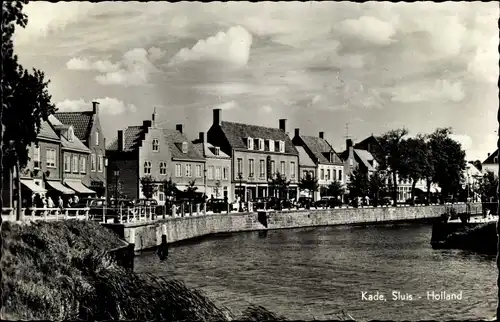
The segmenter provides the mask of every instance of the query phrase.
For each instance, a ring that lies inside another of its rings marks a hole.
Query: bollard
[[[152,221],[152,209],[150,205],[149,208],[149,221]]]
[[[196,204],[196,213],[198,217],[200,214],[200,204]]]
[[[203,204],[203,215],[206,215],[207,213],[206,206],[207,206],[206,202],[204,203]]]
[[[176,217],[176,205],[173,204],[171,208],[171,213],[172,217]]]
[[[44,220],[47,221],[47,214],[48,213],[44,212]]]
[[[89,210],[87,210],[89,209],[85,210],[85,216],[86,220],[89,220]]]

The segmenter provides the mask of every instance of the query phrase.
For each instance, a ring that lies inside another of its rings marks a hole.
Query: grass
[[[106,251],[124,245],[115,234],[96,223],[84,221],[64,221],[62,222],[39,222],[21,225],[9,222],[3,222],[1,234],[3,240],[0,266],[2,273],[2,298],[1,319],[17,320],[155,320],[178,321],[229,321],[235,319],[232,313],[224,307],[218,307],[200,291],[188,289],[181,281],[173,280],[127,271],[113,261]],[[237,319],[246,321],[285,320],[260,306],[250,306]]]

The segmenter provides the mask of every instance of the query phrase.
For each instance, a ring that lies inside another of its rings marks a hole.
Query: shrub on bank
[[[444,243],[450,248],[462,249],[487,254],[497,254],[497,247],[496,222],[490,222],[470,228],[467,228],[462,231],[450,234]]]
[[[85,221],[64,221],[60,222],[38,222],[21,225],[9,222],[3,222],[1,232],[3,241],[0,265],[2,272],[2,299],[1,318],[15,320],[115,320],[119,319],[134,320],[200,321],[226,321],[235,319],[232,313],[225,308],[217,307],[212,301],[199,291],[189,289],[180,281],[130,272],[115,263],[105,251],[124,245],[118,236],[97,223]],[[237,319],[246,321],[285,320],[264,308],[251,306]]]

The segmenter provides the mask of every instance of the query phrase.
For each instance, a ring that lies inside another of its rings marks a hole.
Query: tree
[[[397,198],[398,194],[397,187],[397,173],[401,170],[402,164],[401,155],[402,145],[401,143],[404,136],[408,134],[408,130],[404,128],[402,129],[392,130],[382,135],[381,140],[381,144],[386,157],[381,166],[381,169],[389,170],[392,174],[392,179],[393,197],[394,205],[397,205]]]
[[[415,138],[409,138],[406,140],[401,141],[401,165],[399,171],[399,175],[401,179],[410,179],[412,183],[412,187],[411,191],[412,201],[413,203],[415,196],[415,189],[416,183],[420,180],[427,180],[428,194],[430,193],[430,184],[433,174],[432,157],[429,145],[427,144],[425,136],[419,135]],[[429,200],[429,194],[428,196],[427,200]]]
[[[197,186],[196,188],[196,179],[193,180],[189,182],[187,187],[185,191],[187,195],[190,202],[194,199],[196,192],[198,188]]]
[[[385,182],[386,177],[384,172],[382,171],[376,171],[369,177],[368,182],[368,195],[375,205],[378,205],[382,197],[386,194],[387,190],[387,186]]]
[[[278,172],[277,172],[274,178],[271,179],[271,186],[278,191],[279,199],[280,200],[284,200],[290,184],[290,180],[287,180],[286,176],[283,175]]]
[[[498,199],[497,193],[497,189],[499,182],[498,177],[491,171],[487,171],[484,175],[480,182],[478,191],[481,195],[481,199],[488,202],[496,202]]]
[[[340,182],[335,180],[328,185],[327,190],[327,195],[337,198],[345,193],[345,190],[343,186]]]
[[[433,171],[433,176],[432,181],[438,184],[441,188],[441,203],[444,203],[444,199],[447,195],[457,193],[460,189],[463,178],[463,172],[466,166],[465,155],[465,151],[462,149],[461,144],[450,138],[449,136],[452,132],[451,128],[438,128],[429,137],[429,143],[432,157]]]
[[[359,168],[355,168],[349,176],[350,180],[348,184],[349,194],[350,200],[354,199],[358,197],[364,197],[368,195],[368,177],[367,173],[359,170]]]
[[[16,25],[24,28],[28,22],[28,18],[22,11],[27,0],[2,2],[2,84],[1,88],[2,104],[0,110],[0,117],[2,128],[0,135],[0,173],[3,177],[5,168],[10,169],[15,166],[18,174],[28,161],[28,148],[31,144],[36,143],[42,120],[46,121],[49,115],[55,112],[55,108],[51,101],[51,97],[48,93],[47,88],[49,81],[45,81],[44,73],[34,68],[31,74],[18,63],[18,57],[14,53],[13,37]],[[3,206],[2,193],[4,183],[0,181],[0,210]],[[19,192],[20,180],[17,183]]]
[[[126,197],[125,196],[123,192],[123,181],[121,180],[111,180],[113,181],[108,184],[108,191],[112,192],[112,197],[115,197],[119,199],[122,198]]]
[[[175,197],[177,190],[176,183],[173,182],[171,177],[168,178],[170,179],[163,181],[163,190],[165,195],[167,199],[168,200],[173,199],[171,198]]]
[[[149,176],[145,176],[140,179],[142,193],[147,199],[151,199],[158,189],[158,187],[155,181],[152,177],[148,175]]]
[[[298,186],[300,190],[305,191],[303,190],[307,190],[313,193],[313,199],[314,197],[314,192],[316,192],[319,188],[318,180],[312,176],[308,171],[305,176],[300,179],[299,182]]]

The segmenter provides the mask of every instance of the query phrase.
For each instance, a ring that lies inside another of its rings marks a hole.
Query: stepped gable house
[[[251,201],[260,198],[271,196],[277,196],[277,191],[273,187],[272,180],[278,172],[290,181],[288,198],[298,198],[299,162],[299,154],[286,132],[286,119],[279,120],[279,128],[273,128],[232,122],[222,121],[221,109],[213,109],[213,123],[207,134],[207,141],[211,144],[218,147],[232,158],[231,173],[232,190],[235,197],[241,197],[246,201]]]
[[[319,191],[316,191],[314,197],[317,201],[331,182],[337,181],[342,184],[344,184],[344,162],[329,143],[324,138],[324,132],[319,132],[318,137],[301,135],[300,133],[300,129],[295,129],[295,135],[292,141],[296,147],[304,150],[308,157],[305,159],[305,163],[309,163],[307,159],[314,161],[316,178],[320,187]],[[309,165],[307,164],[305,168],[309,168]],[[302,159],[298,162],[302,163]]]
[[[108,184],[113,188],[109,190],[110,198],[117,194],[123,197],[134,199],[144,198],[141,187],[140,179],[146,176],[151,176],[158,186],[158,190],[153,197],[162,205],[165,201],[165,196],[162,183],[171,178],[176,185],[178,190],[183,191],[188,187],[189,183],[194,180],[198,188],[197,192],[204,192],[204,179],[203,175],[205,159],[196,148],[183,134],[183,126],[178,124],[175,130],[159,128],[156,124],[156,113],[153,113],[151,120],[144,120],[141,126],[130,126],[123,130],[119,130],[116,139],[112,141],[107,150],[108,166]],[[116,187],[118,182],[118,192]]]
[[[106,189],[106,173],[105,148],[106,144],[99,118],[99,102],[93,102],[93,107],[91,111],[71,112],[58,112],[53,115],[63,124],[73,126],[75,135],[86,147],[90,149],[90,170],[86,173],[91,190],[95,191],[98,196],[104,196]]]

